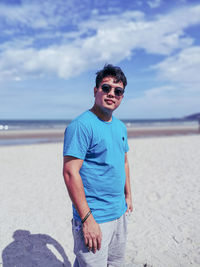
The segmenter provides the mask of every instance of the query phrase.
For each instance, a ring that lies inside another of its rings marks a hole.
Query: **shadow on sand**
[[[28,231],[24,230],[16,230],[13,235],[14,241],[7,246],[2,253],[3,267],[72,267],[65,252],[61,245],[54,239],[48,235],[40,234],[32,234]],[[63,261],[59,260],[49,247],[56,249],[60,256],[62,257]]]

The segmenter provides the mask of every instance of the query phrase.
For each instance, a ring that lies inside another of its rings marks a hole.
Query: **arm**
[[[126,213],[134,211],[133,210],[132,197],[131,190],[130,177],[129,170],[129,166],[127,153],[125,153],[125,171],[126,175],[125,190],[125,197],[127,205],[127,209]]]
[[[69,195],[81,219],[82,220],[88,212],[90,209],[86,200],[84,189],[81,177],[79,172],[81,167],[83,163],[83,160],[69,156],[65,156],[64,158],[63,171],[64,180],[68,190]],[[87,220],[83,223],[83,230],[85,245],[89,247],[90,248],[88,249],[93,250],[94,254],[98,248],[99,251],[101,244],[102,234],[99,226],[94,219],[93,215],[91,213]]]

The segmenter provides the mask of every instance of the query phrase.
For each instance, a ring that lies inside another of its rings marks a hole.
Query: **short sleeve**
[[[72,156],[84,160],[86,154],[89,147],[90,141],[90,137],[88,129],[81,123],[77,121],[73,121],[73,122],[69,124],[65,131],[64,140],[63,152],[63,156]]]

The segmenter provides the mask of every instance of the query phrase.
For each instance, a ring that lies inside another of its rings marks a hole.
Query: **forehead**
[[[123,84],[122,81],[117,82],[115,77],[111,76],[107,76],[106,78],[105,76],[101,82],[101,84],[106,83],[111,85],[115,87],[119,87],[118,86],[123,88]]]

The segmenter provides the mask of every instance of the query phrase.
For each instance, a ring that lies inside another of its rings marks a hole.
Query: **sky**
[[[121,67],[127,77],[128,83],[121,106],[115,111],[115,116],[121,119],[133,119],[180,118],[200,111],[200,0],[74,0],[0,0],[0,119],[72,119],[91,107],[94,102],[93,90],[95,85],[96,72],[106,64],[112,64]]]

